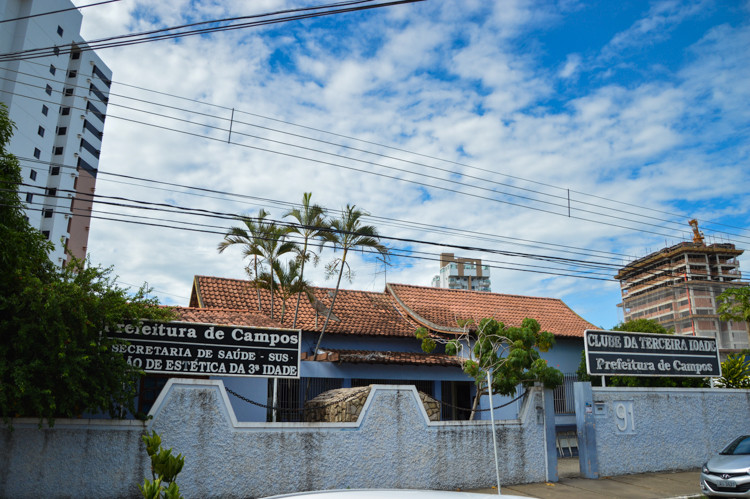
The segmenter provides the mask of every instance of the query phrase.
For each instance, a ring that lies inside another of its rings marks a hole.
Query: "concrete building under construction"
[[[656,320],[668,329],[673,329],[675,334],[716,337],[721,350],[736,350],[750,347],[750,339],[746,322],[720,321],[717,311],[717,297],[726,289],[743,285],[737,257],[745,252],[731,243],[705,244],[696,224],[692,220],[695,236],[692,242],[683,242],[663,249],[636,260],[620,269],[616,277],[620,281],[622,297],[622,308],[625,321],[644,318]]]

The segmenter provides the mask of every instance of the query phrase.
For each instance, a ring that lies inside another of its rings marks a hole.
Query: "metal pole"
[[[501,488],[498,457],[495,427],[494,412],[494,407],[492,397],[492,389],[491,370],[488,370],[487,375],[490,409],[493,444],[494,457],[495,463],[498,495],[501,495]]]
[[[272,413],[272,422],[277,422],[277,408],[276,410],[277,405],[278,383],[278,378],[273,378],[273,399],[272,404],[273,408]]]

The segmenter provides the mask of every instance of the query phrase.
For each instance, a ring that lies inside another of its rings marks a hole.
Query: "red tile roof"
[[[387,284],[385,293],[339,289],[327,332],[339,334],[414,337],[415,329],[421,324],[436,332],[460,332],[456,320],[492,317],[509,325],[519,326],[525,317],[537,319],[543,329],[564,337],[582,337],[584,329],[597,329],[597,327],[581,318],[559,299],[523,296],[396,284]],[[190,303],[191,307],[210,308],[227,312],[248,314],[239,325],[292,328],[296,297],[287,302],[283,322],[281,319],[282,303],[277,294],[274,307],[274,320],[271,319],[270,290],[260,290],[262,311],[258,311],[257,291],[250,281],[204,276],[195,276]],[[330,306],[334,289],[314,287],[312,291],[318,303],[318,312],[304,296],[301,300],[297,328],[309,331],[320,331],[325,320],[325,309]]]
[[[461,367],[461,362],[458,357],[441,354],[432,354],[409,352],[354,350],[332,349],[323,349],[324,353],[318,354],[314,360],[335,362],[352,363],[389,364],[450,366]],[[301,360],[313,360],[307,353],[303,353]]]
[[[541,327],[557,336],[572,337],[582,337],[585,329],[597,329],[597,327],[581,318],[559,299],[523,296],[462,290],[458,290],[397,284],[387,284],[387,289],[410,316],[414,320],[434,331],[447,332],[458,332],[457,319],[472,319],[477,322],[482,318],[491,317],[508,325],[520,326],[525,317],[534,318],[540,323]]]
[[[335,334],[413,337],[418,325],[405,316],[394,300],[389,294],[383,293],[340,289],[337,295],[332,315],[326,331]],[[258,313],[257,291],[249,281],[205,276],[195,276],[191,299],[191,306],[243,309]],[[308,331],[320,331],[325,321],[325,312],[317,311],[303,295],[296,327]],[[285,328],[292,328],[296,298],[288,300],[283,322],[281,320],[282,301],[277,294],[274,305],[274,318]],[[315,298],[325,307],[330,307],[333,289],[314,287],[312,290]],[[270,291],[261,289],[261,314],[267,317],[271,316]]]
[[[280,328],[284,327],[277,321],[271,319],[256,311],[246,310],[237,310],[221,308],[201,308],[179,307],[171,307],[177,315],[179,321],[198,323],[228,325],[261,327],[274,328]]]

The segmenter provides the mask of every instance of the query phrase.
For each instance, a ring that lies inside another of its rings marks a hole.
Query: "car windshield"
[[[723,455],[750,455],[750,435],[746,435],[738,438],[728,445],[720,454]]]

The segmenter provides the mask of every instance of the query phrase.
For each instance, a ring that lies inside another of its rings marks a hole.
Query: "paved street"
[[[535,497],[542,499],[553,499],[562,498],[579,499],[598,498],[649,499],[701,497],[699,482],[700,470],[690,471],[637,474],[601,478],[595,481],[578,477],[578,459],[564,459],[559,462],[560,481],[556,483],[540,483],[503,486],[501,492],[508,495]],[[481,489],[472,492],[495,493],[495,489]]]

